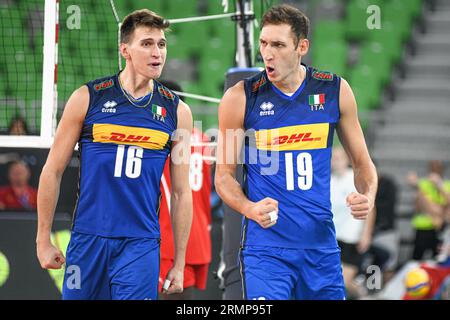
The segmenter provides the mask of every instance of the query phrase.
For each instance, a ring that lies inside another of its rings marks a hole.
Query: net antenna
[[[114,0],[110,0],[111,9],[112,9],[116,22],[118,26],[117,42],[118,58],[118,66],[120,72],[122,69],[122,62],[120,50],[120,31],[122,23],[121,22],[114,3]]]

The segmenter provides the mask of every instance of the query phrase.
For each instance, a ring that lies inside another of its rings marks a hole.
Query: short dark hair
[[[310,23],[308,17],[300,10],[290,5],[284,4],[271,7],[263,16],[261,25],[261,29],[266,25],[272,24],[274,25],[287,24],[291,26],[291,29],[295,36],[295,45],[297,45],[300,39],[304,39],[308,37]]]
[[[141,9],[133,12],[126,16],[123,21],[120,30],[120,39],[121,43],[127,43],[129,42],[134,31],[138,27],[143,26],[163,30],[168,29],[170,25],[169,21],[160,16],[154,12],[150,10],[146,9]]]

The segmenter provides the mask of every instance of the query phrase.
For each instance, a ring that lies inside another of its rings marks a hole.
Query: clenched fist
[[[357,192],[353,192],[347,196],[346,200],[347,206],[351,209],[351,213],[355,219],[361,220],[365,220],[372,209],[373,206],[369,198],[365,195],[361,194]]]
[[[271,198],[267,198],[255,203],[245,214],[246,217],[256,222],[263,228],[267,228],[271,227],[276,224],[278,217],[278,201]]]
[[[37,244],[37,256],[39,260],[41,267],[45,269],[60,269],[65,262],[65,258],[62,252],[50,243],[43,244]]]
[[[168,294],[172,294],[181,293],[183,292],[184,274],[184,268],[180,268],[172,267],[174,268],[170,269],[166,277],[162,290],[163,293]]]

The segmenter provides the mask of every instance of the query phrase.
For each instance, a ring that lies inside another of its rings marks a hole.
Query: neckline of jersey
[[[302,68],[303,66],[305,70],[305,77],[302,83],[299,87],[295,92],[294,94],[290,95],[288,95],[284,93],[279,89],[271,82],[271,86],[277,95],[278,94],[281,98],[286,99],[291,101],[297,98],[301,93],[304,89],[306,85],[308,76],[308,70],[307,66],[302,64]]]
[[[144,108],[148,106],[153,97],[154,92],[156,88],[156,82],[157,81],[153,80],[153,87],[151,91],[146,95],[139,98],[134,97],[126,91],[123,87],[119,76],[120,72],[116,75],[117,79],[117,82],[120,89],[127,100],[134,106],[140,108]],[[138,104],[142,102],[141,101],[147,101],[142,105]]]

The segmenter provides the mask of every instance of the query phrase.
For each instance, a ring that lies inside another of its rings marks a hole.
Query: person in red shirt
[[[36,210],[37,206],[37,190],[29,185],[30,171],[27,165],[22,161],[13,161],[8,168],[8,175],[9,185],[0,187],[0,210]]]
[[[203,158],[210,155],[209,148],[201,145],[202,142],[207,142],[210,140],[199,130],[194,128],[191,138],[192,145],[191,149],[190,176],[190,184],[192,192],[193,206],[193,217],[189,240],[187,245],[185,270],[184,277],[184,289],[183,293],[169,296],[162,295],[161,299],[192,299],[194,295],[194,287],[201,290],[206,288],[208,269],[211,259],[211,239],[210,235],[211,221],[211,212],[210,197],[212,184],[211,181],[211,166],[209,161]],[[173,263],[174,251],[174,243],[170,218],[170,192],[171,188],[169,167],[166,161],[161,183],[161,191],[160,214],[159,219],[161,232],[160,263],[159,292],[160,292],[165,278]]]

